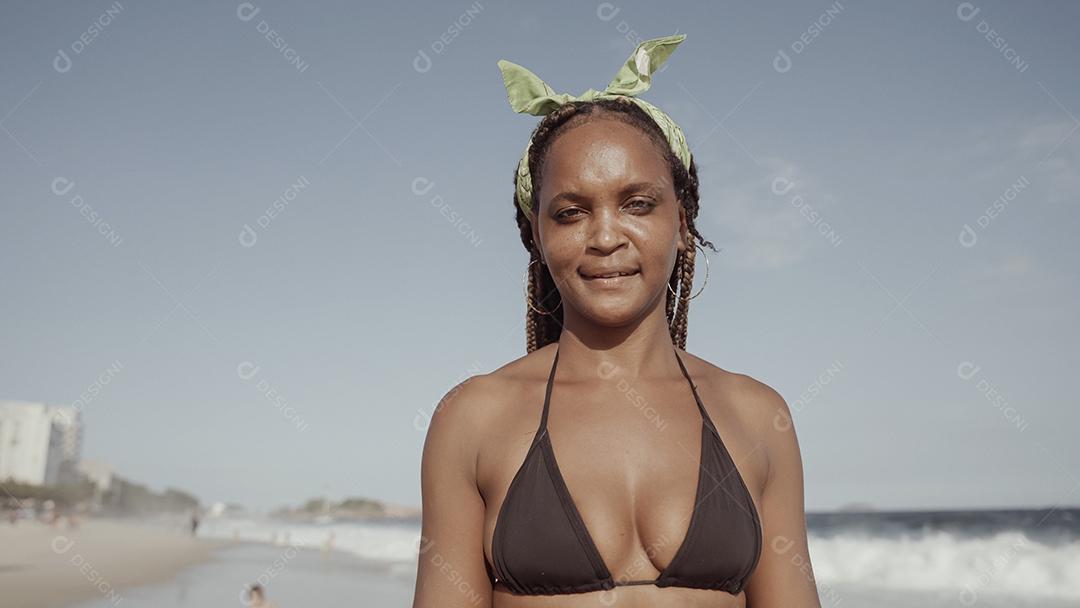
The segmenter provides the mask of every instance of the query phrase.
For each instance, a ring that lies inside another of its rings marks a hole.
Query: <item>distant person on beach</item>
[[[260,608],[277,608],[273,602],[269,602],[266,598],[264,589],[260,584],[256,583],[249,586],[248,593],[249,606]]]
[[[191,534],[193,537],[196,536],[198,525],[199,527],[199,518],[197,512],[193,512],[191,519]]]

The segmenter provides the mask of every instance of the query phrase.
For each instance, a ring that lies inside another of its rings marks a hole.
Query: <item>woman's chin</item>
[[[605,304],[597,302],[595,298],[590,301],[590,306],[583,311],[583,315],[590,323],[604,327],[620,327],[639,320],[645,312],[638,302],[633,302],[623,299]]]

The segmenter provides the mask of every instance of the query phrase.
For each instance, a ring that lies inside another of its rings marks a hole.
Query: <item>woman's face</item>
[[[666,294],[669,277],[679,252],[685,250],[687,232],[684,209],[676,197],[670,169],[654,142],[636,127],[609,117],[597,117],[559,134],[548,150],[539,191],[538,217],[532,226],[534,239],[563,299],[563,305],[592,323],[613,328],[641,319],[656,307],[658,299]],[[630,276],[607,279],[595,276],[618,271],[629,272]]]

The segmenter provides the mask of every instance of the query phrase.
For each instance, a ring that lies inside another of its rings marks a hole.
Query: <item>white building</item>
[[[68,480],[64,477],[74,472],[81,454],[83,429],[79,411],[70,406],[49,406],[44,404],[15,401],[0,401],[0,481],[11,479],[20,482],[38,485],[49,485]]]
[[[108,491],[112,484],[114,474],[112,468],[106,464],[95,461],[82,460],[77,464],[77,469],[82,476],[92,482],[99,494]]]

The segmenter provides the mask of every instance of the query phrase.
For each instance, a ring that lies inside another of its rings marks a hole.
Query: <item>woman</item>
[[[513,109],[543,116],[515,174],[517,222],[532,261],[528,268],[527,354],[490,373],[467,379],[442,398],[427,433],[422,460],[423,522],[414,607],[491,606],[498,608],[545,606],[718,606],[766,608],[820,607],[807,549],[800,450],[786,403],[773,389],[747,376],[724,370],[684,351],[697,241],[710,246],[693,224],[698,212],[698,172],[680,129],[658,108],[636,98],[684,35],[643,41],[604,92],[591,90],[579,97],[556,94],[530,71],[506,61],[499,62]]]

